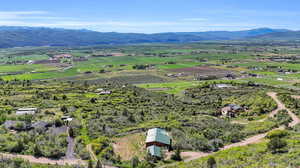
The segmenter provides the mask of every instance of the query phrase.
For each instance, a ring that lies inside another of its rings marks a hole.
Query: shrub
[[[208,158],[207,163],[207,167],[210,168],[216,168],[217,166],[215,158],[211,156],[211,157]]]
[[[284,149],[287,145],[287,142],[284,140],[278,137],[275,137],[271,138],[267,145],[268,150],[272,152],[273,154],[277,153],[281,153],[285,151]]]
[[[177,148],[175,152],[176,153],[172,155],[171,158],[173,160],[177,161],[181,161],[182,159],[180,153],[181,153],[180,148]]]
[[[267,138],[271,139],[276,137],[281,138],[282,138],[288,135],[288,132],[284,130],[275,130],[270,132],[269,132],[267,136]]]

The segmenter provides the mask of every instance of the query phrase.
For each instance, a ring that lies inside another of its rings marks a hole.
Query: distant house
[[[62,120],[65,122],[70,122],[74,119],[69,116],[62,116],[61,119]]]
[[[101,95],[108,95],[112,94],[112,91],[104,90],[99,93]]]
[[[70,54],[58,54],[60,55],[56,55],[52,57],[57,60],[64,59],[64,58],[68,59],[72,58],[72,55]]]
[[[35,62],[32,60],[30,60],[26,63],[29,64],[33,64]]]
[[[232,104],[230,104],[226,106],[221,109],[222,115],[226,117],[235,117],[237,113],[243,111],[244,109],[244,108],[238,105]]]
[[[99,88],[95,90],[97,91],[95,92],[100,92],[105,90],[103,88]]]
[[[148,130],[147,134],[146,143],[147,150],[151,155],[156,157],[161,158],[161,152],[162,148],[166,148],[171,151],[172,141],[170,137],[167,132],[163,129],[158,128],[154,128],[149,130]]]
[[[218,88],[229,88],[234,87],[230,84],[216,84],[215,87]]]
[[[35,115],[33,114],[37,113],[38,109],[36,108],[21,108],[16,111],[16,115],[27,115],[25,114],[30,115]]]

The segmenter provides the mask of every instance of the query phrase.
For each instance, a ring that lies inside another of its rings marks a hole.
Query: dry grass
[[[128,135],[127,136],[119,138],[114,139],[115,142],[113,146],[114,148],[115,153],[120,156],[122,160],[130,160],[135,156],[140,157],[138,158],[143,159],[146,153],[145,142],[145,135],[141,133],[136,134]]]

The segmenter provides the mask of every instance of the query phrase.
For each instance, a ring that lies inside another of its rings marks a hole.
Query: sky
[[[2,0],[0,8],[0,25],[5,26],[20,26],[51,27],[77,29],[88,29],[103,32],[120,32],[143,33],[176,32],[218,31],[223,30],[231,31],[251,29],[264,27],[285,29],[300,30],[300,0]]]

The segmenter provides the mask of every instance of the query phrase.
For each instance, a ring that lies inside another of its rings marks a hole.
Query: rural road
[[[273,111],[269,114],[269,117],[273,117],[281,110],[282,110],[286,109],[285,105],[277,98],[277,93],[273,92],[268,92],[267,95],[271,97],[276,103],[277,105],[277,109]]]
[[[65,156],[65,159],[71,159],[71,160],[76,158],[75,155],[74,149],[75,147],[75,142],[74,138],[71,137],[69,132],[70,128],[69,126],[67,130],[68,134],[67,140],[68,144],[67,149]]]
[[[270,113],[269,116],[269,117],[273,117],[281,110],[287,110],[288,113],[292,119],[292,122],[289,123],[289,126],[292,127],[300,123],[300,119],[293,113],[288,109],[285,106],[278,98],[277,95],[277,93],[273,92],[268,92],[267,95],[271,97],[277,104],[277,108]],[[235,143],[228,145],[225,146],[218,151],[221,151],[235,147],[244,146],[251,144],[254,144],[259,142],[264,138],[266,137],[268,133],[262,133],[264,134],[259,134],[252,137],[246,139],[240,142]],[[189,157],[183,161],[185,162],[189,162],[193,160],[194,160],[214,154],[214,152],[209,153],[201,152],[182,152],[181,154],[183,158],[185,157]],[[174,164],[165,165],[160,167],[161,168],[172,166],[176,165],[176,163],[172,163]],[[285,127],[283,126],[279,126],[281,127],[271,130],[271,131],[281,129],[279,130],[283,130]]]
[[[0,153],[0,157],[12,159],[15,158],[20,158],[30,162],[31,163],[43,164],[58,165],[77,165],[77,164],[81,165],[85,165],[86,163],[84,161],[77,159],[66,159],[54,160],[47,158],[41,157],[37,158],[33,156],[29,155],[22,155],[12,154]]]

